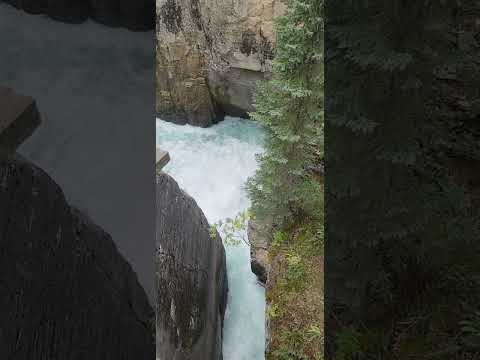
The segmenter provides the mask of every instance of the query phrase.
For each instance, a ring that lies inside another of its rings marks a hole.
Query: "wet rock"
[[[227,279],[225,251],[221,239],[216,231],[212,234],[207,220],[193,198],[181,190],[173,178],[161,172],[157,175],[156,251],[157,315],[156,331],[157,341],[157,358],[164,360],[218,360],[222,358],[222,333],[224,314],[227,302],[228,283]]]
[[[24,360],[39,359],[85,359],[100,360],[111,359],[152,360],[155,353],[153,322],[154,314],[146,295],[131,267],[118,251],[110,236],[83,214],[68,204],[61,189],[44,171],[19,157],[0,160],[0,320],[0,358]]]

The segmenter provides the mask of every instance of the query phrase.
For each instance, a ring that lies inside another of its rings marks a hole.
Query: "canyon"
[[[157,9],[156,48],[156,111],[159,118],[179,124],[190,124],[203,127],[207,127],[219,121],[224,115],[248,117],[248,113],[254,110],[254,94],[257,82],[270,77],[275,44],[274,18],[284,11],[284,4],[279,0],[257,0],[221,1],[213,2],[209,0],[159,0],[156,4]]]

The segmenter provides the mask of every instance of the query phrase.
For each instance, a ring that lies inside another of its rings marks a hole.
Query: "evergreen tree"
[[[277,224],[284,224],[286,220],[298,218],[311,218],[317,225],[315,231],[319,234],[324,222],[319,220],[323,215],[323,192],[320,177],[322,172],[323,146],[323,0],[288,0],[286,14],[278,19],[276,27],[277,40],[276,53],[273,68],[273,79],[267,83],[260,86],[256,98],[256,111],[251,116],[265,127],[266,137],[265,153],[259,157],[260,168],[247,185],[253,205],[253,213],[258,217],[273,216]]]
[[[463,352],[458,336],[460,330],[457,311],[463,301],[469,303],[476,294],[454,279],[463,278],[463,285],[474,280],[467,272],[476,266],[470,254],[478,251],[479,214],[471,199],[472,192],[455,174],[458,170],[458,158],[480,161],[478,126],[473,120],[478,116],[475,103],[478,96],[478,77],[472,69],[472,59],[479,54],[470,17],[480,10],[474,1],[419,1],[333,0],[326,3],[326,118],[326,162],[328,166],[326,181],[326,283],[327,335],[331,335],[326,358],[353,359],[407,358],[431,351],[434,343],[440,343],[447,359],[456,358]],[[407,345],[412,338],[417,339],[417,348],[409,350]],[[439,318],[435,312],[449,311]],[[436,322],[449,325],[436,328]],[[339,346],[333,350],[334,340]]]

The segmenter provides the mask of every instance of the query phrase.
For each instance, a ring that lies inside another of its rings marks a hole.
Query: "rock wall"
[[[45,14],[56,20],[75,23],[80,23],[90,18],[105,25],[115,27],[119,26],[128,28],[134,30],[149,30],[154,28],[155,22],[153,12],[155,7],[154,0],[0,0],[32,14]]]
[[[227,281],[225,251],[218,233],[211,236],[210,227],[201,210],[190,196],[183,192],[171,177],[161,172],[157,176],[157,189],[156,242],[157,321],[156,325],[157,347],[157,358],[161,360],[222,360],[222,331],[224,314],[227,302],[228,285]]]
[[[261,220],[257,219],[250,219],[248,222],[247,232],[250,245],[251,268],[252,272],[256,275],[259,282],[263,284],[266,289],[267,298],[267,314],[269,306],[268,293],[269,289],[272,289],[272,271],[278,267],[278,259],[273,259],[269,252],[269,248],[273,240],[273,235],[276,231],[271,218],[266,218]],[[271,332],[271,320],[268,314],[266,316],[265,331],[266,335],[265,340],[265,346],[266,354],[270,353],[269,352]]]
[[[60,187],[41,169],[18,157],[0,160],[0,320],[0,358],[21,360],[42,359],[83,359],[100,360],[111,359],[152,360],[155,354],[153,320],[154,314],[146,295],[131,267],[119,253],[111,237],[79,211],[69,206]]]
[[[270,267],[270,263],[268,253],[268,249],[272,241],[273,235],[273,229],[272,222],[270,219],[259,222],[258,220],[250,219],[248,223],[247,232],[250,245],[251,269],[261,283],[266,284]]]
[[[157,113],[162,119],[179,123],[188,123],[200,126],[208,126],[216,122],[222,114],[246,117],[248,112],[253,110],[253,96],[256,82],[269,76],[274,50],[273,19],[284,11],[284,4],[279,0],[238,0],[234,1],[188,0],[157,0]]]

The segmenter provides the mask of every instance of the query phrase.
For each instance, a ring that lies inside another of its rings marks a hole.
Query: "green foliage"
[[[280,335],[281,343],[279,347],[273,353],[274,359],[283,360],[310,360],[303,350],[305,341],[305,335],[302,331],[296,330],[288,330],[284,329]]]
[[[480,349],[480,309],[469,309],[468,317],[464,320],[460,321],[459,325],[461,326],[462,341],[463,345],[467,347],[472,350],[479,351]]]
[[[248,224],[248,222],[251,216],[249,210],[239,213],[233,218],[228,218],[224,220],[221,220],[210,227],[210,235],[214,237],[216,236],[217,231],[222,235],[223,241],[225,245],[236,246],[240,245],[242,242],[250,246],[248,239],[246,231]]]
[[[278,304],[270,304],[267,309],[266,316],[267,314],[267,318],[272,319],[274,319],[280,316],[280,309]]]
[[[250,115],[265,128],[265,152],[258,158],[259,168],[254,176],[247,182],[247,190],[252,201],[252,212],[260,223],[263,218],[272,219],[276,230],[270,249],[270,255],[278,254],[286,270],[278,277],[274,291],[278,303],[267,310],[274,323],[281,320],[282,325],[275,329],[275,344],[267,355],[267,359],[284,360],[319,360],[323,357],[317,352],[320,341],[320,327],[298,326],[292,318],[286,319],[282,309],[288,307],[291,301],[299,301],[310,280],[309,272],[312,265],[306,261],[319,253],[323,243],[323,222],[324,218],[323,189],[323,66],[323,0],[285,0],[287,7],[285,14],[276,20],[276,32],[277,38],[272,80],[259,85],[256,95],[256,111]]]
[[[276,231],[273,238],[271,246],[274,248],[278,248],[283,245],[286,241],[287,235],[285,232],[281,231]]]
[[[286,259],[287,267],[284,278],[286,282],[286,287],[291,290],[298,291],[302,289],[305,284],[307,276],[307,268],[301,256],[294,251],[290,251],[290,252],[286,254]]]
[[[307,333],[309,337],[309,341],[320,341],[323,331],[320,326],[315,325],[311,325],[311,327],[309,328]]]
[[[292,217],[309,217],[320,223],[320,208],[323,214],[323,190],[319,180],[314,177],[322,169],[323,147],[323,37],[322,0],[292,0],[287,2],[288,7],[285,16],[279,18],[276,25],[277,45],[273,71],[274,75],[272,80],[259,86],[256,97],[256,110],[251,116],[266,128],[266,151],[259,159],[260,167],[255,176],[249,180],[247,187],[253,204],[253,211],[258,217],[273,216],[276,223],[283,224],[286,219]]]
[[[360,334],[355,328],[351,327],[343,327],[339,333],[336,339],[337,351],[335,360],[360,360],[364,358],[364,355],[361,349]]]
[[[214,225],[210,225],[209,230],[209,234],[212,239],[216,239],[217,235],[217,227]]]
[[[479,213],[471,186],[458,175],[462,160],[470,161],[477,166],[480,155],[478,124],[478,111],[467,105],[460,109],[451,98],[462,97],[462,104],[474,104],[478,98],[478,75],[468,76],[473,71],[471,58],[479,55],[463,43],[456,34],[472,32],[468,25],[470,13],[479,11],[478,2],[432,1],[418,1],[336,0],[327,3],[326,64],[325,73],[328,94],[325,123],[328,172],[325,197],[328,202],[326,248],[329,257],[327,281],[335,292],[334,303],[330,303],[329,326],[347,330],[338,332],[335,355],[341,359],[361,359],[364,353],[369,358],[397,358],[394,351],[384,352],[390,347],[402,354],[415,345],[418,352],[410,352],[419,358],[426,357],[427,345],[445,349],[452,344],[443,339],[458,332],[457,302],[453,297],[441,316],[434,316],[440,298],[452,292],[444,285],[454,263],[466,263],[470,253],[479,251]],[[410,341],[397,336],[396,328],[406,320],[423,318],[401,333]],[[461,270],[463,278],[467,279],[480,270],[471,262]],[[471,293],[470,302],[479,302],[478,294]],[[445,358],[461,358],[458,352]],[[458,293],[465,291],[457,284]],[[407,337],[416,333],[414,340]],[[455,86],[446,85],[451,81]]]

